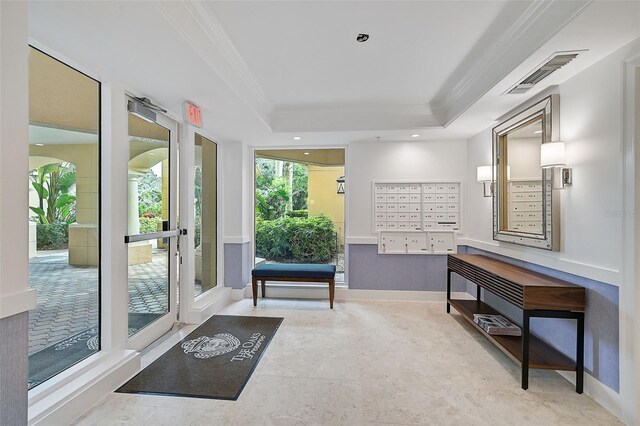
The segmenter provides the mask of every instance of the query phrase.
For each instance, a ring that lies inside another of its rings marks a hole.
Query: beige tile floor
[[[245,425],[316,424],[531,425],[610,425],[618,423],[617,419],[587,396],[576,394],[571,384],[552,371],[532,371],[528,392],[520,388],[518,367],[457,315],[446,316],[443,302],[382,302],[360,301],[336,302],[335,310],[328,310],[328,301],[309,301],[262,299],[256,309],[247,298],[227,306],[220,314],[282,316],[284,321],[238,400],[230,401],[122,394],[112,394],[78,421],[78,425],[196,425],[233,424]],[[193,329],[190,325],[143,354],[143,366],[148,364]]]

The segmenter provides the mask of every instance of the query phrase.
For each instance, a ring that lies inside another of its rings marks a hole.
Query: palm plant
[[[33,170],[29,176],[32,185],[38,196],[38,206],[29,208],[34,212],[39,223],[54,223],[58,222],[71,223],[75,222],[76,218],[75,209],[76,196],[70,192],[76,181],[76,175],[75,166],[69,163],[63,162],[48,164]]]

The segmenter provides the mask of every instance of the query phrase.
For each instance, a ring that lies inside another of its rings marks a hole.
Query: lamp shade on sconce
[[[477,168],[477,182],[488,182],[492,181],[492,167],[490,166],[480,166],[478,167]]]
[[[565,146],[564,142],[552,142],[548,143],[541,144],[541,168],[561,167],[565,167]]]

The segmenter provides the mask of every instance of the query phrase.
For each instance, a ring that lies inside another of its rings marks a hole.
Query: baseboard
[[[446,302],[446,291],[412,291],[390,290],[364,290],[348,289],[340,290],[336,289],[336,297],[340,300],[339,294],[344,292],[343,300],[370,300],[393,301],[429,301]],[[452,292],[451,297],[459,299],[473,299],[467,292]]]
[[[232,289],[231,294],[231,299],[235,301],[238,301],[250,296],[251,294],[251,284],[249,283],[250,284],[246,284],[244,288],[238,289]]]
[[[233,289],[226,287],[220,287],[209,291],[210,294],[205,293],[196,300],[188,312],[185,323],[192,324],[199,324],[201,323],[212,315],[226,306],[233,299]]]
[[[74,371],[74,366],[30,392],[29,397],[29,425],[54,425],[69,424],[76,419],[127,381],[140,369],[140,356],[138,352],[131,350],[118,350],[103,354],[101,353],[94,355],[87,364],[81,367],[82,371]]]
[[[369,300],[392,301],[439,301],[444,302],[446,299],[446,291],[413,291],[391,290],[360,290],[337,286],[335,292],[335,300]],[[267,296],[274,298],[319,299],[328,299],[328,290],[327,285],[299,284],[293,283],[291,284],[267,284]],[[244,289],[234,289],[234,293],[233,300],[239,300],[252,296],[251,284],[248,284]],[[472,296],[465,292],[453,292],[451,297],[463,299],[473,299]],[[261,289],[259,285],[258,290],[258,294],[261,298]]]
[[[590,397],[599,404],[619,419],[624,421],[620,394],[605,385],[592,376],[585,372],[584,375],[584,393]],[[557,371],[560,375],[570,382],[575,386],[575,373],[564,371]]]

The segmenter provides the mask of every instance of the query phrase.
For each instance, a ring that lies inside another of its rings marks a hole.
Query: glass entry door
[[[128,129],[129,156],[128,161],[128,233],[125,237],[128,255],[128,331],[130,347],[138,350],[145,347],[170,329],[177,319],[176,288],[178,270],[177,255],[177,241],[179,234],[177,226],[177,122],[133,100],[129,100]]]

